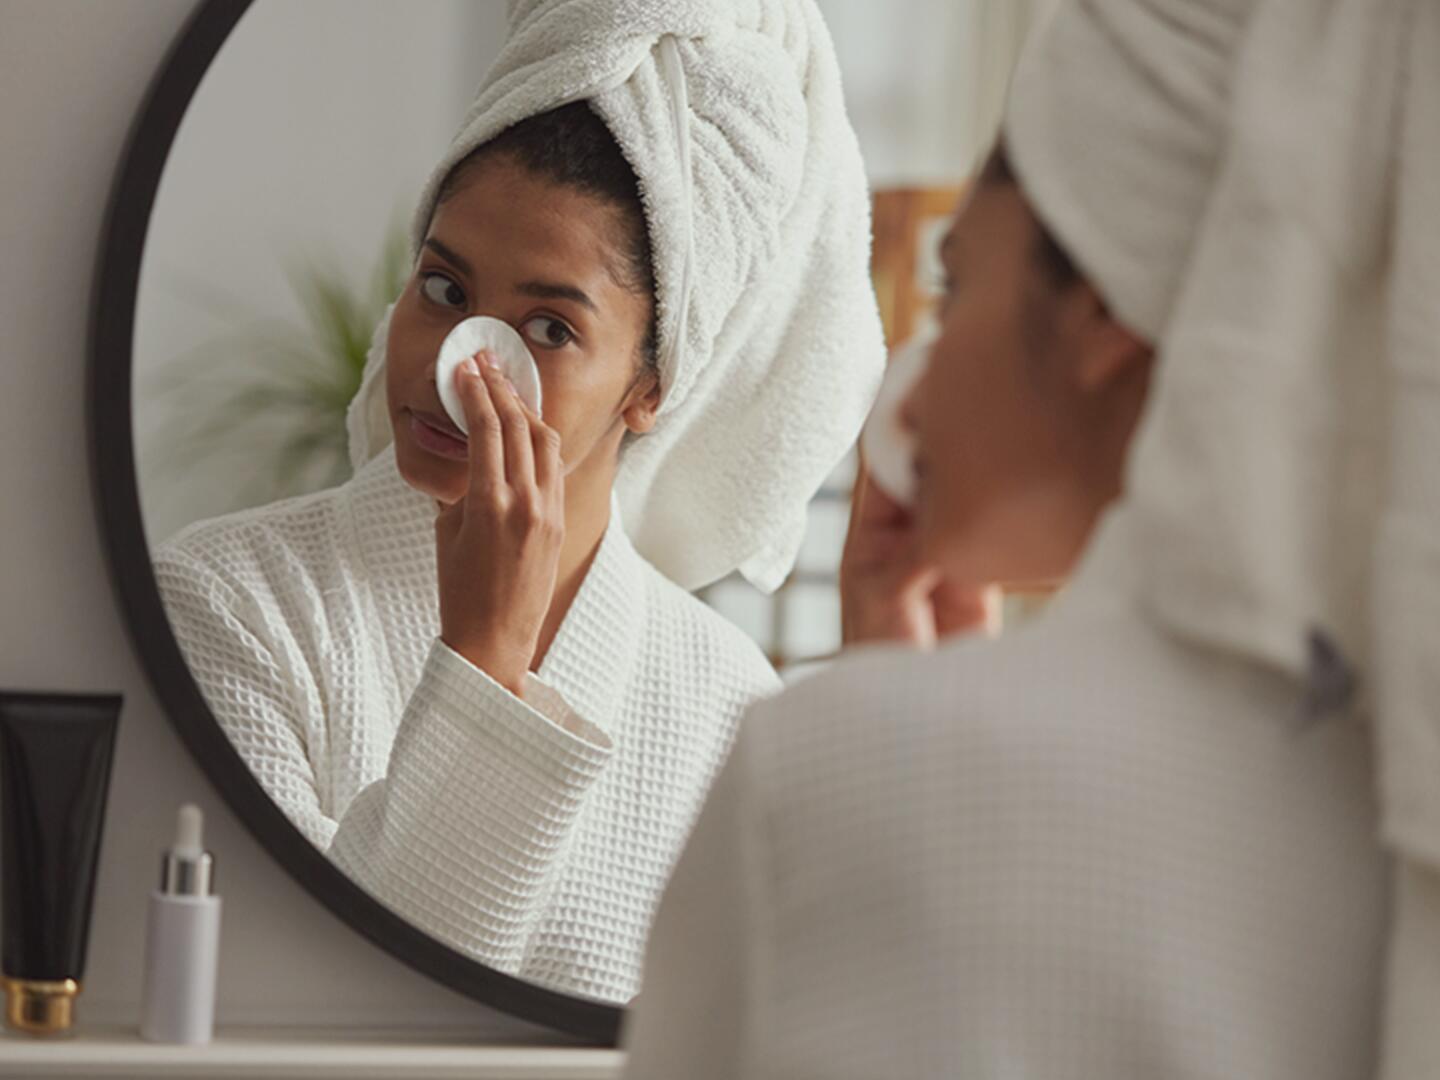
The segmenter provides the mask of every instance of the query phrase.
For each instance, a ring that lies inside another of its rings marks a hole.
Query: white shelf
[[[401,1077],[410,1080],[611,1080],[618,1075],[623,1058],[619,1051],[560,1047],[476,1045],[453,1033],[388,1033],[278,1029],[226,1029],[211,1044],[197,1047],[158,1045],[145,1042],[132,1030],[96,1027],[66,1039],[44,1040],[7,1032],[0,1039],[0,1077],[22,1077],[26,1080],[53,1077],[235,1078],[364,1080]]]

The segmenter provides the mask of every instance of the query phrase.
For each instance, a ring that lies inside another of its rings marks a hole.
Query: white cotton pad
[[[541,415],[542,395],[538,368],[522,337],[505,321],[485,316],[477,316],[465,320],[456,325],[442,342],[436,363],[436,381],[441,402],[451,420],[464,432],[469,432],[462,404],[455,388],[455,373],[459,365],[482,350],[488,350],[495,355],[503,372],[509,377],[519,396],[537,415]]]
[[[903,402],[925,370],[936,334],[925,330],[898,347],[893,354],[876,400],[861,436],[861,447],[869,474],[878,487],[902,506],[913,506],[916,497],[915,436],[901,424],[901,409]]]

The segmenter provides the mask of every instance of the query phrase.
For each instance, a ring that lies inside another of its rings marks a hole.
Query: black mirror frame
[[[132,424],[132,350],[141,260],[155,197],[176,132],[202,77],[252,0],[203,0],[175,41],[155,77],[130,132],[111,193],[93,290],[88,347],[87,419],[93,493],[114,589],[131,639],[151,683],[175,730],[220,794],[258,841],[302,887],[360,934],[416,970],[465,995],[518,1018],[555,1029],[596,1045],[615,1046],[624,1010],[616,1006],[565,995],[490,969],[417,929],[349,879],[290,823],[257,781],[221,729],[193,677],[168,622],[156,584],[140,508]]]

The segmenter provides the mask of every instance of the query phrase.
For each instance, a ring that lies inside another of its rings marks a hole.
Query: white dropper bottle
[[[212,893],[213,857],[202,847],[203,815],[199,807],[187,803],[179,808],[175,845],[163,855],[160,887],[152,894],[149,907],[141,1025],[141,1037],[152,1042],[197,1044],[209,1042],[212,1037],[217,974],[221,900]]]

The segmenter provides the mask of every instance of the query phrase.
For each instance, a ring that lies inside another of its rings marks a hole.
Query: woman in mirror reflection
[[[1440,1077],[1440,682],[1440,4],[1407,0],[1066,0],[1029,40],[1013,79],[1001,143],[945,237],[943,327],[906,408],[919,442],[918,544],[955,586],[1077,566],[1063,594],[1019,634],[857,654],[761,703],[748,715],[662,902],[627,1040],[633,1080],[825,1077],[1117,1080],[1332,1080]]]
[[[349,415],[355,476],[337,489],[191,526],[156,554],[157,575],[176,634],[218,720],[254,773],[298,828],[365,888],[431,935],[487,964],[556,989],[616,1003],[631,998],[653,906],[747,705],[779,685],[755,644],[689,593],[736,570],[764,589],[777,587],[795,560],[808,499],[854,440],[884,365],[880,324],[868,277],[869,198],[828,35],[811,1],[535,0],[513,4],[508,41],[419,203],[413,233],[414,274],[376,332],[364,383]],[[446,419],[435,382],[435,355],[451,327],[476,314],[505,320],[522,335],[540,367],[544,416],[531,412],[482,353],[456,375],[470,437]]]

